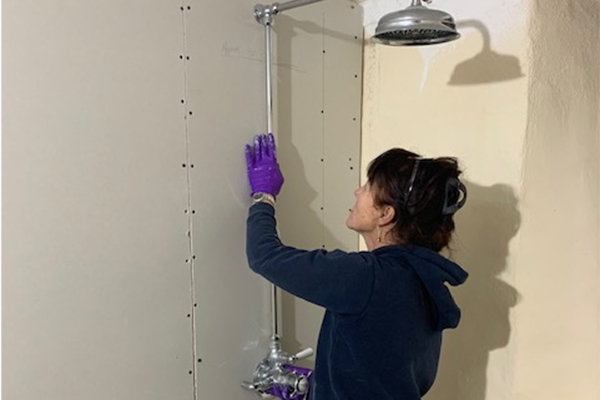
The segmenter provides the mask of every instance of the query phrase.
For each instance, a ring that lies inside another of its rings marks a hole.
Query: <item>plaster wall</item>
[[[510,399],[598,399],[600,378],[599,319],[600,261],[598,103],[599,56],[598,33],[600,23],[597,0],[573,4],[556,1],[508,0],[493,2],[434,2],[431,7],[445,10],[455,17],[462,39],[444,45],[419,48],[393,48],[375,45],[369,41],[379,17],[398,8],[397,1],[364,1],[365,26],[362,167],[363,176],[369,161],[390,147],[404,147],[428,157],[450,155],[460,158],[469,195],[467,206],[456,215],[457,228],[450,256],[470,271],[468,284],[452,290],[464,313],[460,328],[447,332],[438,380],[426,398],[483,400]]]
[[[516,310],[517,328],[515,338],[517,357],[515,368],[515,397],[521,399],[541,398],[548,399],[570,398],[585,399],[600,399],[600,311],[599,307],[600,189],[600,131],[598,108],[600,93],[600,2],[589,0],[570,4],[559,1],[532,1],[529,30],[531,40],[528,118],[525,140],[521,194],[523,209],[522,239],[519,244],[517,268],[517,287],[524,300]]]

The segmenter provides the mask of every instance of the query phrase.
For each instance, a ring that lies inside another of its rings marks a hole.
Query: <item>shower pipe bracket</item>
[[[254,8],[254,14],[256,21],[265,26],[273,24],[273,17],[281,12],[314,3],[319,2],[324,0],[293,0],[284,3],[280,3],[276,2],[269,5],[257,4]]]
[[[270,5],[266,5],[258,4],[254,7],[254,16],[257,22],[264,26],[271,25],[273,21],[274,16],[278,14],[278,9],[279,3],[274,3]]]

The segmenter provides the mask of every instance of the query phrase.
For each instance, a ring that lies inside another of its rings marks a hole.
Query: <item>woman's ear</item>
[[[380,218],[380,226],[384,226],[390,224],[394,220],[395,214],[395,209],[391,206],[388,205],[384,206],[382,210],[382,214]]]

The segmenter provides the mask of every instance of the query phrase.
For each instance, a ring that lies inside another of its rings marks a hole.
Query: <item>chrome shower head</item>
[[[449,14],[442,11],[430,9],[422,5],[420,0],[413,0],[411,5],[405,9],[387,14],[381,18],[375,31],[374,40],[383,44],[400,46],[425,45],[443,43],[457,39],[461,36],[457,31],[453,17]]]

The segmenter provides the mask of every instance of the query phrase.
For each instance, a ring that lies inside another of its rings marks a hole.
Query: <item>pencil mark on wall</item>
[[[225,57],[243,59],[263,63],[265,58],[265,54],[264,50],[258,50],[249,48],[245,46],[235,45],[225,41],[222,46],[221,51],[221,55]],[[306,74],[307,72],[303,70],[292,64],[288,63],[273,62],[273,64],[281,68],[287,69],[291,70],[295,72]]]

